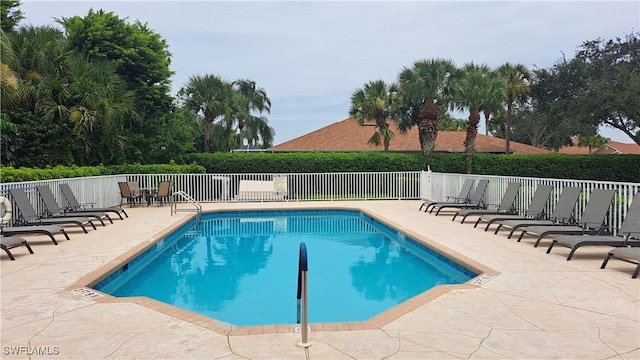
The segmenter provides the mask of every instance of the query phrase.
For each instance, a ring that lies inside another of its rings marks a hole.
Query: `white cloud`
[[[191,75],[213,73],[231,80],[248,77],[267,90],[273,104],[269,122],[276,131],[277,144],[347,117],[349,94],[368,81],[378,79],[393,81],[403,66],[411,66],[416,59],[437,57],[450,58],[460,65],[470,61],[496,66],[505,62],[522,63],[528,66],[549,67],[565,53],[570,58],[582,42],[599,38],[616,38],[640,28],[640,2],[631,1],[350,1],[38,1],[24,0],[22,6],[27,22],[36,25],[51,24],[55,18],[85,15],[90,8],[112,11],[132,21],[140,20],[167,40],[172,54],[173,92],[183,86]],[[615,134],[606,136],[629,143],[628,136]]]

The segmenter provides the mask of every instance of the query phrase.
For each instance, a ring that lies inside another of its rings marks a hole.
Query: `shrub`
[[[72,167],[59,166],[45,169],[0,167],[0,182],[15,182],[119,174],[158,174],[205,173],[295,173],[362,172],[420,171],[426,168],[422,155],[414,154],[371,152],[357,152],[343,153],[303,152],[297,153],[230,153],[190,154],[185,156],[190,165],[178,165],[174,163],[150,165],[130,164],[123,165],[84,167]],[[565,154],[503,155],[476,153],[473,160],[472,174],[545,178],[558,178],[626,182],[640,182],[640,155],[569,155]],[[466,167],[463,155],[456,153],[435,153],[428,163],[432,171],[450,173],[466,173]]]

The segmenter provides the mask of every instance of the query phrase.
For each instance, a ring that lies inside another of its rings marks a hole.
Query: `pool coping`
[[[164,228],[106,264],[77,280],[65,289],[102,303],[126,303],[135,304],[222,334],[232,336],[284,333],[296,333],[300,331],[300,324],[286,324],[251,326],[237,326],[203,315],[146,297],[117,297],[98,291],[92,287],[170,234],[176,229],[193,220],[196,214],[183,218]],[[453,290],[461,290],[477,288],[500,273],[478,262],[448,248],[377,213],[357,207],[335,206],[322,205],[308,208],[314,210],[344,210],[359,211],[404,234],[453,261],[479,274],[463,284],[455,284],[439,285],[415,296],[365,321],[357,322],[322,323],[309,323],[310,331],[377,330],[421,306]],[[205,213],[237,211],[249,211],[245,209],[225,209],[209,210]],[[278,210],[300,210],[298,207],[285,207]]]

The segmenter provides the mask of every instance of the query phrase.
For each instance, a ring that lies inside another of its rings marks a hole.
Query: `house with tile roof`
[[[347,118],[304,135],[266,149],[267,152],[307,152],[311,151],[332,152],[383,151],[383,146],[373,146],[367,142],[376,131],[375,125],[371,124],[360,125],[354,118]],[[408,153],[421,152],[418,132],[418,128],[414,127],[402,135],[397,129],[393,129],[395,136],[391,139],[389,152],[404,152]],[[436,140],[434,152],[445,152],[460,153],[464,152],[464,142],[466,135],[466,131],[439,131]],[[478,134],[475,143],[476,152],[495,153],[504,153],[505,145],[505,140],[500,138]],[[511,153],[524,154],[535,154],[552,153],[548,150],[511,141],[510,146]]]
[[[559,153],[570,154],[580,154],[584,155],[593,154],[629,154],[640,155],[640,145],[633,143],[624,143],[610,140],[603,146],[599,148],[591,148],[578,146],[579,140],[578,138],[572,138],[572,145],[563,147],[558,150]]]

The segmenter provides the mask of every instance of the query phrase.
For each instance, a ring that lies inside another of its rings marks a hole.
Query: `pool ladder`
[[[172,194],[170,205],[171,211],[171,215],[180,211],[185,212],[196,212],[196,220],[197,224],[201,224],[202,210],[202,206],[192,197],[184,191],[177,191]],[[185,202],[193,205],[193,208],[189,208],[177,209],[177,203],[174,199],[177,197],[181,198]]]
[[[309,347],[313,344],[308,339],[309,326],[308,325],[308,310],[307,306],[308,302],[307,295],[307,275],[308,269],[306,244],[302,242],[299,249],[298,283],[297,292],[297,323],[301,323],[301,333],[302,337],[300,342],[298,342],[298,346],[303,347]]]

